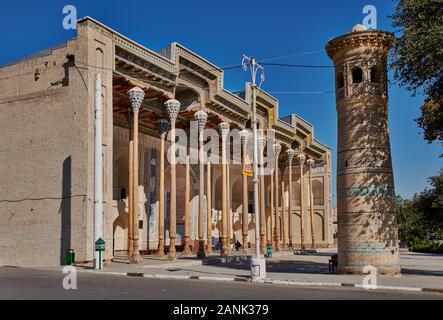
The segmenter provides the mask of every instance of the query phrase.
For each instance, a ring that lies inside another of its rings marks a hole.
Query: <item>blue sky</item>
[[[290,1],[250,1],[243,4],[239,1],[140,1],[129,0],[121,1],[1,1],[0,6],[1,31],[3,48],[0,52],[0,65],[75,37],[75,31],[67,31],[62,28],[63,6],[70,4],[75,5],[78,11],[78,17],[91,16],[153,50],[157,50],[172,42],[179,42],[220,67],[240,64],[242,53],[253,54],[258,60],[310,52],[317,53],[272,61],[284,63],[332,65],[323,49],[328,40],[346,32],[355,24],[362,23],[364,6],[370,4],[376,6],[378,13],[378,29],[391,30],[391,21],[387,16],[393,12],[394,2],[390,0]],[[428,186],[427,179],[442,167],[442,158],[437,157],[443,150],[438,144],[429,145],[424,141],[414,120],[418,116],[422,98],[411,98],[409,93],[395,84],[390,84],[390,129],[396,189],[397,193],[407,198]],[[333,149],[335,174],[335,162],[337,126],[334,94],[286,94],[273,92],[334,91],[333,69],[302,69],[267,67],[264,88],[280,100],[280,116],[297,113],[315,126],[316,137]],[[248,74],[239,69],[225,72],[225,87],[232,90],[243,89],[245,81],[249,81]]]

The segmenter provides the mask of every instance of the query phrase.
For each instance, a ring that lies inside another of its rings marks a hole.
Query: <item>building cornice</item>
[[[394,37],[392,33],[386,31],[374,30],[367,30],[361,31],[352,32],[342,35],[331,40],[327,43],[326,48],[328,55],[333,60],[339,53],[349,51],[353,49],[361,47],[374,48],[378,48],[386,50],[389,50],[392,44]]]

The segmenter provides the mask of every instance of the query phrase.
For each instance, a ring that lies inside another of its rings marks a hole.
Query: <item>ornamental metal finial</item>
[[[138,87],[135,87],[128,91],[128,95],[130,103],[131,103],[131,107],[134,113],[139,113],[140,108],[145,96],[145,94],[143,90],[142,89]]]
[[[171,121],[175,121],[177,117],[180,110],[181,105],[180,102],[174,99],[171,99],[164,103],[164,105],[165,107],[171,120]]]

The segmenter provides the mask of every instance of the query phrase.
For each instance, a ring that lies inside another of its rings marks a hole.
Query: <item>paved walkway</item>
[[[150,277],[180,279],[188,279],[192,277],[198,277],[205,280],[211,279],[216,280],[248,279],[250,274],[249,267],[249,262],[244,256],[234,255],[233,261],[223,262],[216,258],[212,259],[200,260],[195,257],[181,257],[173,262],[153,256],[144,256],[142,265],[129,265],[125,259],[116,259],[114,263],[103,270],[96,272],[135,275]],[[301,285],[323,285],[327,286],[342,285],[353,285],[358,287],[362,285],[364,276],[356,275],[337,275],[328,273],[328,260],[335,250],[326,249],[307,255],[297,255],[290,252],[280,252],[271,259],[267,259],[267,281],[280,284],[297,283]],[[443,255],[438,255],[415,253],[401,253],[402,276],[378,276],[377,281],[378,286],[394,287],[406,290],[416,288],[427,288],[436,289],[443,292]],[[84,271],[92,271],[90,266],[83,266]]]

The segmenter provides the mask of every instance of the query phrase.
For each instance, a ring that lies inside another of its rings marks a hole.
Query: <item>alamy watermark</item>
[[[66,266],[64,267],[63,268],[63,274],[68,274],[63,278],[62,285],[65,290],[77,290],[77,269],[73,266]]]
[[[363,273],[368,275],[364,277],[362,283],[362,287],[365,289],[377,289],[377,278],[378,270],[375,266],[369,265],[368,265],[363,268]]]
[[[369,30],[376,30],[377,28],[377,10],[375,6],[373,5],[365,5],[363,9],[362,13],[366,15],[363,19],[362,24]]]
[[[65,16],[66,15],[63,19],[62,24],[64,29],[67,30],[76,30],[77,26],[77,10],[75,6],[71,5],[67,5],[63,8],[62,12]]]

